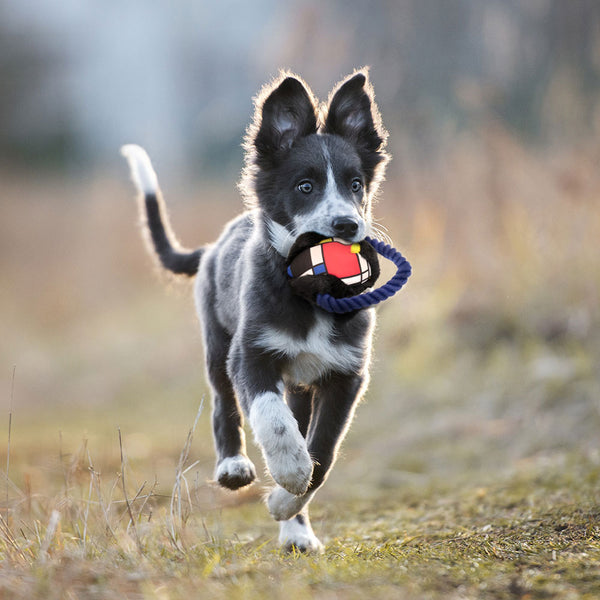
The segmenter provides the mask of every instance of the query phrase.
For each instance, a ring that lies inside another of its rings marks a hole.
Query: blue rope
[[[367,237],[366,241],[370,243],[380,255],[394,263],[397,268],[396,274],[384,285],[369,292],[346,298],[335,298],[328,294],[318,294],[316,298],[317,305],[329,312],[341,314],[366,308],[380,303],[398,292],[406,282],[411,274],[411,265],[396,249],[383,242]]]

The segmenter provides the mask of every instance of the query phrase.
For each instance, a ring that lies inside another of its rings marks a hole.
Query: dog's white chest
[[[283,376],[289,383],[302,384],[310,384],[332,371],[350,372],[358,370],[363,360],[363,349],[359,347],[333,339],[333,322],[326,316],[320,316],[305,338],[295,337],[284,331],[269,326],[259,335],[258,344],[265,349],[289,359]]]

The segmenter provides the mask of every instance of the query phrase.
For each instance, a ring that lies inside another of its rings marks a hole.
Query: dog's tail
[[[121,148],[121,152],[128,161],[132,177],[140,195],[140,214],[142,220],[146,225],[150,243],[164,268],[176,274],[191,276],[195,275],[198,271],[203,249],[187,250],[181,247],[170,226],[166,209],[158,183],[157,177],[147,153],[144,149],[136,145],[126,145]]]

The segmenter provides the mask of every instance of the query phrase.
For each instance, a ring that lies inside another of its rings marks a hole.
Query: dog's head
[[[265,88],[257,98],[255,118],[246,138],[246,168],[242,188],[250,205],[259,207],[267,223],[272,245],[285,257],[298,235],[312,231],[327,237],[338,237],[351,242],[358,242],[370,233],[372,199],[382,178],[388,157],[384,150],[387,134],[383,129],[366,72],[359,71],[340,83],[333,91],[326,106],[320,108],[308,87],[296,76],[284,74],[273,84]]]

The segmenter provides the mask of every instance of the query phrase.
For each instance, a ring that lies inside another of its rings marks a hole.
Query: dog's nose
[[[333,220],[332,225],[335,235],[338,235],[343,238],[348,238],[353,236],[357,233],[358,229],[358,222],[352,218],[346,217],[338,217]]]

